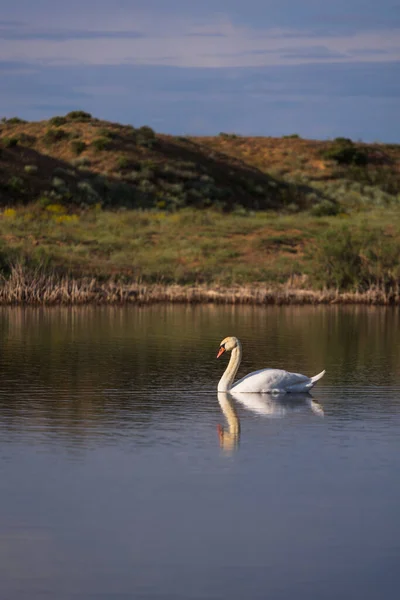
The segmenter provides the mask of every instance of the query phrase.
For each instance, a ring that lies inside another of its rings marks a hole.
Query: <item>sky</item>
[[[160,132],[181,135],[213,135],[224,132],[246,135],[278,136],[296,133],[306,138],[329,139],[340,136],[371,142],[400,142],[400,0],[334,0],[205,0],[193,2],[184,0],[1,0],[0,23],[0,116],[40,120],[79,109],[88,111],[98,118],[139,126],[146,124]]]

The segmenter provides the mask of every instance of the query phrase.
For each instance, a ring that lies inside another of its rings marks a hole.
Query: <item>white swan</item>
[[[225,351],[231,351],[231,355],[229,363],[225,371],[218,384],[218,392],[235,391],[233,392],[271,393],[306,392],[312,388],[318,380],[322,378],[326,370],[310,378],[304,375],[296,373],[292,373],[279,369],[272,369],[268,368],[253,372],[245,376],[234,384],[233,383],[241,361],[242,355],[242,347],[240,341],[235,337],[227,337],[221,342],[217,356],[218,359]]]

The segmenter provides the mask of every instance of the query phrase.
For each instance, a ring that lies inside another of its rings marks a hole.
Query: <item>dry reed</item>
[[[372,287],[364,292],[341,292],[329,289],[318,291],[297,288],[289,284],[272,286],[257,284],[246,286],[210,286],[202,285],[190,286],[130,283],[126,284],[110,281],[102,283],[94,278],[75,279],[67,276],[61,277],[54,274],[49,275],[39,270],[33,272],[25,270],[21,265],[13,266],[10,277],[0,279],[0,305],[54,305],[119,304],[186,303],[244,304],[259,305],[344,304],[400,305],[400,289],[393,289],[386,291],[377,287]]]

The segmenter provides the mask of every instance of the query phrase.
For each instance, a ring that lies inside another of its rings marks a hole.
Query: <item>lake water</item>
[[[71,599],[258,600],[398,599],[400,584],[400,315],[399,309],[355,307],[275,307],[156,306],[139,308],[0,309],[0,598],[7,600]],[[267,365],[314,375],[324,368],[328,371],[309,397],[233,399],[215,391],[228,357],[215,360],[219,344],[226,335],[236,335],[243,343],[243,362],[238,376]]]

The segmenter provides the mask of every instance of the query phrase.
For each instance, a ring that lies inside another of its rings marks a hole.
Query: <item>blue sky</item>
[[[337,0],[329,4],[319,0],[206,0],[192,3],[188,0],[71,0],[67,3],[56,0],[2,0],[0,18],[0,116],[18,116],[32,120],[43,119],[75,109],[84,109],[98,117],[138,126],[146,123],[161,132],[180,134],[215,134],[221,131],[252,135],[283,135],[297,132],[304,137],[325,139],[342,135],[367,141],[400,142],[400,2],[385,0],[375,3],[365,0]]]

